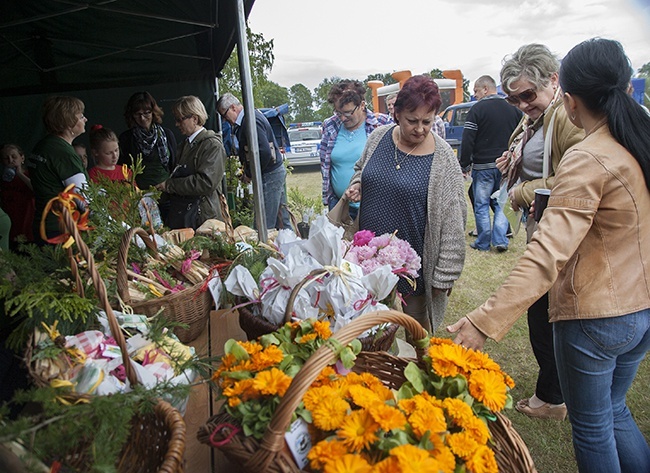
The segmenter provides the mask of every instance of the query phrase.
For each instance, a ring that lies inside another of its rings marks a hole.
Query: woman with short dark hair
[[[439,135],[430,132],[441,102],[438,86],[428,76],[413,76],[405,82],[397,97],[394,107],[396,125],[386,125],[378,128],[370,136],[361,157],[355,166],[355,171],[346,194],[351,201],[360,201],[359,228],[380,234],[397,232],[396,236],[408,241],[422,259],[422,265],[414,289],[404,280],[400,280],[397,287],[404,297],[405,302],[404,311],[415,318],[428,331],[434,331],[443,320],[449,294],[464,265],[465,251],[464,229],[466,221],[467,207],[464,195],[465,189],[460,166],[450,146]]]

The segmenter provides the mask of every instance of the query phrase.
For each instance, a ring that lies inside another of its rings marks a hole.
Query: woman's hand
[[[454,340],[454,342],[467,348],[471,348],[477,350],[482,350],[487,338],[482,332],[475,327],[467,317],[463,317],[456,323],[447,327],[447,331],[451,333],[456,333]]]
[[[509,151],[505,151],[502,155],[495,160],[495,163],[498,170],[503,174],[504,174],[508,167],[510,163],[510,153]]]
[[[361,187],[360,183],[356,183],[354,184],[353,184],[346,190],[345,195],[348,199],[349,201],[354,202],[359,202],[361,199],[361,193],[360,189]]]
[[[448,297],[451,295],[452,291],[453,288],[450,288],[444,289],[432,287],[432,294],[434,297],[441,294],[445,294],[445,292]]]

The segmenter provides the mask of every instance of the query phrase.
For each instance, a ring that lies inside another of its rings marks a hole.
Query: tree
[[[643,65],[639,70],[637,75],[646,79],[644,98],[644,102],[645,106],[650,106],[650,62]]]
[[[266,41],[261,33],[253,33],[247,25],[248,48],[253,90],[253,95],[255,107],[263,107],[263,99],[261,95],[261,86],[268,82],[267,75],[271,70],[273,65],[274,59],[273,49],[274,45],[274,40]],[[219,79],[219,92],[221,95],[227,92],[232,93],[240,98],[242,98],[237,48],[234,48],[232,53],[221,72]]]
[[[261,106],[267,108],[275,107],[289,102],[289,90],[285,87],[281,86],[273,81],[267,81],[260,85],[258,95],[261,100]]]
[[[377,73],[368,75],[364,83],[366,86],[365,100],[368,105],[372,108],[372,91],[367,85],[369,81],[379,81],[383,82],[384,86],[396,83],[397,81],[392,77],[391,73]]]
[[[342,80],[340,77],[334,76],[332,77],[323,79],[319,85],[314,90],[314,100],[316,104],[316,110],[315,114],[316,120],[322,121],[333,115],[333,108],[331,104],[329,104],[327,100],[330,89],[336,83]]]
[[[298,122],[305,122],[314,120],[313,98],[310,90],[304,85],[299,83],[294,85],[289,89],[290,96],[289,100],[291,121]]]

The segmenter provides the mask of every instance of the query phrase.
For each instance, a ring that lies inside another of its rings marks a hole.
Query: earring
[[[575,114],[572,114],[570,118],[572,119],[570,120],[575,120],[576,117]]]

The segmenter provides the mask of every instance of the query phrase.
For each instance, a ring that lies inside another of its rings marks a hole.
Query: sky
[[[256,0],[249,17],[249,26],[253,32],[263,34],[266,40],[274,40],[275,63],[268,79],[288,88],[300,82],[312,90],[325,78],[335,77],[363,80],[370,74],[409,70],[415,75],[435,69],[460,69],[470,84],[481,75],[489,73],[499,84],[499,72],[503,59],[517,50],[520,45],[536,42],[547,45],[560,59],[575,45],[584,40],[597,36],[621,41],[635,71],[650,60],[650,0],[325,0]]]

